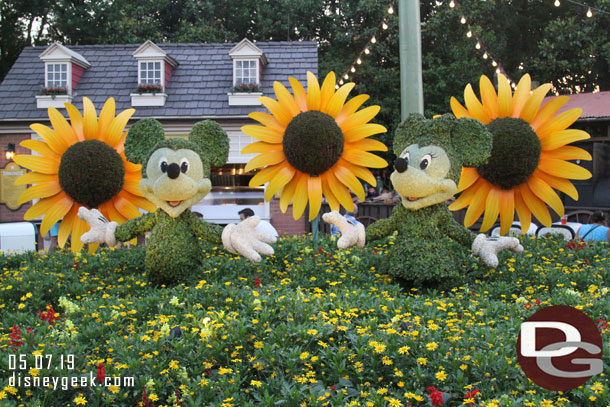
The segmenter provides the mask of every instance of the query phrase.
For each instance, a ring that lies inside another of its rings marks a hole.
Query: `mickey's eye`
[[[185,158],[183,158],[181,162],[180,169],[182,173],[186,173],[188,171],[189,167],[189,161]]]
[[[420,162],[420,167],[423,171],[424,170],[428,167],[430,163],[432,158],[430,154],[427,154],[423,156]]]
[[[166,173],[168,168],[168,164],[166,158],[164,157],[163,156],[160,160],[160,168],[162,172],[162,173]]]

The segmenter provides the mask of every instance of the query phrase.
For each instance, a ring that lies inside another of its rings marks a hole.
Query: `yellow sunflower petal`
[[[464,98],[466,106],[472,117],[480,121],[485,124],[490,123],[490,118],[489,116],[477,98],[470,84],[468,84],[465,89],[464,94]]]
[[[533,121],[537,114],[539,110],[540,105],[548,92],[552,86],[551,84],[543,84],[534,90],[527,100],[520,114],[520,118],[529,123]]]
[[[296,79],[292,77],[288,78],[292,88],[295,100],[301,112],[304,112],[308,110],[307,105],[307,94],[304,88],[300,82]]]
[[[30,187],[21,193],[19,197],[18,204],[20,205],[26,202],[30,201],[34,199],[44,198],[52,196],[60,192],[61,188],[58,180],[56,178],[54,181],[37,184]]]
[[[512,103],[512,93],[508,79],[502,74],[498,74],[498,105],[497,110],[498,114],[498,118],[502,118],[510,116]]]
[[[379,113],[381,107],[376,105],[367,107],[353,114],[344,120],[340,125],[343,132],[346,132],[354,127],[362,125],[368,122]]]
[[[462,192],[472,185],[481,177],[475,168],[463,167],[462,166],[460,178],[458,186],[456,193]]]
[[[376,179],[368,168],[363,167],[358,165],[355,165],[341,158],[336,165],[345,167],[347,171],[351,172],[357,177],[363,180],[369,184],[374,187],[376,186]]]
[[[531,127],[536,131],[542,125],[543,125],[552,118],[563,105],[569,101],[569,96],[559,96],[549,101],[540,109],[531,123]]]
[[[308,187],[309,203],[309,221],[312,221],[318,214],[321,206],[322,198],[322,185],[320,177],[309,177],[307,187]]]
[[[48,110],[48,114],[51,124],[55,131],[56,135],[62,138],[70,145],[77,143],[78,139],[72,128],[68,122],[62,114],[55,108],[49,106]]]
[[[281,124],[270,114],[262,112],[251,112],[248,116],[253,119],[264,125],[277,132],[283,133],[286,127]]]
[[[27,172],[17,178],[14,184],[17,186],[23,185],[34,184],[57,181],[58,179],[57,174],[43,174],[36,172]]]
[[[357,197],[362,201],[364,201],[366,197],[362,185],[354,175],[345,168],[340,166],[334,166],[334,174],[340,182],[341,182],[356,194]]]
[[[70,122],[74,132],[79,142],[84,140],[83,118],[80,112],[76,107],[69,103],[66,103],[65,106],[68,114],[70,118]]]
[[[462,192],[461,193],[454,202],[449,205],[449,209],[453,211],[459,210],[464,208],[469,205],[472,201],[477,191],[485,184],[489,184],[486,180],[481,177],[479,177],[473,185]]]
[[[49,208],[49,209],[45,214],[40,227],[40,232],[42,236],[46,235],[51,228],[56,223],[68,213],[75,203],[69,197],[65,196],[65,197]]]
[[[120,191],[112,200],[114,206],[121,215],[128,219],[132,219],[140,216],[141,214],[138,208],[130,201],[128,196],[125,191]]]
[[[335,92],[335,88],[336,80],[334,72],[330,71],[327,75],[321,87],[320,96],[320,105],[319,110],[323,112],[328,114],[327,106],[330,100],[333,96]]]
[[[524,202],[533,215],[545,226],[550,226],[552,222],[550,214],[545,203],[540,199],[532,192],[527,184],[523,184],[518,187]]]
[[[480,217],[485,209],[486,201],[487,196],[492,187],[487,181],[480,183],[478,187],[474,192],[471,202],[466,212],[464,220],[464,225],[468,227],[472,226]]]
[[[514,203],[514,190],[500,190],[500,213],[501,235],[506,235],[509,231],[514,219],[515,206]]]
[[[84,221],[77,217],[74,221],[72,227],[71,248],[72,252],[80,252],[84,245],[81,240],[81,236],[90,229],[89,225]]]
[[[23,140],[20,145],[31,150],[35,151],[43,156],[50,157],[57,160],[60,160],[60,156],[51,149],[48,144],[39,140],[35,140],[30,139],[26,140]]]
[[[276,166],[267,167],[262,169],[253,176],[249,182],[249,186],[253,187],[262,185],[267,182],[269,182],[282,167],[281,165],[274,165]]]
[[[530,95],[531,85],[531,79],[529,74],[525,74],[520,80],[513,96],[511,110],[511,117],[515,118],[519,118],[522,110],[524,106]]]
[[[562,202],[560,198],[557,194],[545,181],[540,178],[535,176],[531,176],[527,181],[527,184],[532,192],[545,203],[549,205],[559,216],[564,216],[564,207]]]
[[[292,117],[296,116],[301,112],[296,102],[293,97],[283,84],[277,81],[274,81],[274,90],[279,102]]]
[[[275,151],[271,151],[264,154],[261,154],[253,158],[246,164],[245,171],[248,172],[248,171],[266,166],[278,164],[286,160],[283,150],[277,150]]]
[[[293,167],[286,163],[275,175],[273,179],[269,183],[265,191],[264,196],[265,200],[268,201],[274,196],[276,192],[282,188],[293,178],[296,171]]]
[[[517,187],[514,191],[514,197],[515,209],[518,215],[519,220],[521,224],[521,233],[528,233],[531,222],[531,212],[525,203],[520,192]]]
[[[32,220],[42,216],[46,214],[53,209],[53,207],[57,205],[61,207],[69,207],[73,202],[63,191],[51,197],[44,198],[39,201],[29,208],[24,215],[24,220]]]
[[[371,168],[384,168],[388,166],[387,162],[385,160],[378,156],[368,152],[354,149],[349,150],[345,149],[341,157],[354,164],[365,166]]]
[[[58,246],[63,248],[69,236],[72,231],[74,221],[77,217],[77,213],[80,205],[75,204],[64,217],[60,224],[58,234]]]
[[[100,210],[105,216],[108,220],[116,222],[120,224],[125,222],[127,219],[116,209],[112,200],[110,200],[100,205]]]
[[[341,205],[351,212],[354,208],[353,201],[349,192],[345,185],[340,182],[336,177],[332,171],[327,171],[325,175],[330,189]]]
[[[156,205],[149,201],[140,194],[135,194],[125,190],[121,192],[122,196],[134,205],[144,210],[149,212],[153,212],[157,209]]]
[[[307,104],[308,110],[320,110],[321,98],[321,93],[319,83],[315,75],[311,72],[307,72],[307,80],[308,84],[307,93]]]
[[[321,174],[323,193],[330,207],[331,211],[339,211],[340,205],[338,199],[336,198],[329,185],[326,174]]]
[[[344,132],[344,137],[345,141],[352,143],[370,136],[377,134],[384,133],[388,130],[383,126],[378,124],[372,123],[368,123],[362,125],[356,126]]]
[[[453,113],[456,118],[460,118],[465,117],[470,118],[472,117],[466,108],[462,106],[462,105],[455,97],[451,97],[450,101],[450,105]]]
[[[280,208],[283,214],[286,212],[288,207],[292,201],[294,197],[295,191],[300,179],[304,174],[300,173],[299,171],[295,171],[295,174],[288,184],[284,187],[281,193],[280,198]]]
[[[562,160],[541,158],[539,162],[539,169],[549,174],[552,174],[558,177],[579,180],[583,180],[591,178],[591,173],[581,166],[568,162]]]
[[[43,138],[43,139],[55,153],[60,155],[64,153],[70,146],[67,141],[57,135],[55,131],[48,127],[39,123],[35,123],[31,125],[30,124],[30,128]]]
[[[500,211],[500,196],[501,194],[499,188],[493,187],[489,192],[485,201],[485,208],[484,217],[480,229],[483,233],[488,230],[495,224]]]
[[[350,116],[357,111],[359,107],[369,99],[369,95],[364,94],[358,95],[347,101],[335,119],[336,123],[340,126],[346,118]]]
[[[83,96],[84,122],[84,135],[86,140],[93,139],[97,139],[98,135],[98,126],[97,113],[93,104],[89,98]]]
[[[387,146],[381,142],[377,140],[371,139],[364,139],[351,143],[349,142],[345,143],[345,149],[356,149],[366,151],[388,151]]]
[[[541,158],[550,158],[564,160],[584,160],[588,161],[592,160],[592,156],[586,150],[573,146],[565,146],[552,150],[546,151],[542,151]]]
[[[281,143],[283,139],[283,134],[273,129],[266,127],[255,125],[245,125],[240,129],[247,135],[256,139],[269,143]]]
[[[125,127],[131,117],[134,113],[136,109],[128,109],[123,111],[118,115],[114,119],[111,123],[105,135],[100,133],[100,140],[104,141],[110,146],[114,148],[118,145],[121,140]]]
[[[564,130],[558,131],[551,135],[547,136],[540,140],[541,147],[543,151],[550,150],[554,150],[576,141],[584,140],[590,138],[590,135],[586,132],[582,130],[574,129],[568,129]]]
[[[307,181],[309,177],[306,175],[300,177],[296,188],[293,200],[293,217],[295,220],[301,217],[307,205],[308,200],[308,196]]]
[[[564,193],[570,197],[574,200],[578,200],[579,195],[577,190],[571,181],[565,178],[561,178],[544,172],[536,169],[533,175],[541,179],[553,188],[554,188]]]
[[[356,84],[350,82],[340,87],[330,100],[326,109],[327,110],[327,114],[334,118],[338,116],[342,109],[349,94],[355,85]]]
[[[283,149],[282,144],[273,144],[260,141],[258,142],[254,142],[248,145],[242,149],[241,154],[264,153],[268,153],[272,151],[278,151]]]
[[[483,106],[488,117],[492,120],[498,116],[498,98],[495,90],[493,85],[487,76],[483,75],[482,74],[479,85],[481,94],[481,98]]]
[[[45,174],[56,174],[58,173],[60,161],[49,157],[34,156],[28,155],[18,155],[14,157],[14,161],[21,166],[34,171]]]
[[[271,112],[273,116],[279,123],[285,127],[289,124],[293,117],[287,109],[274,99],[265,96],[261,96],[258,100]]]
[[[98,134],[96,138],[100,140],[107,140],[106,135],[110,128],[111,124],[115,118],[115,101],[113,98],[109,98],[105,103],[100,113],[98,121]]]
[[[556,132],[566,129],[574,123],[580,116],[583,110],[579,108],[574,108],[559,114],[551,120],[547,121],[544,125],[540,126],[536,132],[541,140],[550,135]]]

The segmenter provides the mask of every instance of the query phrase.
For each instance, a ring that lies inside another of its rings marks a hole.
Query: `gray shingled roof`
[[[137,107],[135,117],[212,117],[245,116],[253,110],[265,110],[264,107],[240,106],[229,106],[227,93],[233,86],[232,60],[227,53],[237,44],[176,44],[162,43],[157,45],[178,61],[179,65],[173,69],[166,91],[168,97],[164,107]],[[107,98],[115,97],[117,112],[131,107],[130,93],[137,88],[137,60],[131,55],[141,44],[95,45],[69,46],[88,60],[92,66],[85,71],[74,92],[73,104],[82,112],[82,96],[88,96],[99,110]],[[39,57],[46,47],[26,47],[0,85],[0,120],[15,120],[48,119],[47,109],[37,109],[35,97],[44,83],[44,63]],[[257,46],[265,53],[269,63],[264,67],[261,79],[262,94],[273,97],[273,82],[277,80],[288,86],[288,76],[293,76],[302,82],[306,81],[306,72],[311,71],[317,75],[318,65],[317,43],[313,42],[256,42]]]

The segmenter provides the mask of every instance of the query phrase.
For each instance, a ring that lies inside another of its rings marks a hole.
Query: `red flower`
[[[538,299],[536,299],[535,302],[536,305],[540,305],[541,301]]]
[[[532,306],[532,304],[528,302],[528,304],[527,302],[524,306],[525,309],[530,309]]]
[[[104,366],[106,366],[102,363],[100,363],[97,367],[96,377],[96,381],[101,384],[102,383],[104,382],[106,376],[106,372]]]
[[[257,288],[261,288],[261,282],[259,278],[257,277],[255,277],[254,280],[254,287]]]
[[[475,389],[471,391],[473,392],[469,392],[465,394],[464,398],[474,398],[479,392],[479,391]]]
[[[9,337],[12,339],[8,342],[8,346],[12,346],[14,351],[24,344],[22,340],[21,333],[21,331],[17,325],[13,325],[10,332]]]
[[[335,385],[331,385],[330,388],[333,392],[336,391],[336,386]]]
[[[318,249],[318,252],[321,253],[325,250],[320,246]]]
[[[44,321],[46,321],[51,325],[53,325],[55,321],[59,319],[58,315],[57,317],[55,316],[56,312],[55,311],[51,305],[47,305],[46,310],[46,312],[42,312],[42,310],[39,314],[39,318]]]

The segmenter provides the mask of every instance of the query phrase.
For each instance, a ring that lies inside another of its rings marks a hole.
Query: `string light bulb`
[[[352,66],[350,70],[351,70],[352,74],[353,73],[356,71],[355,67]]]
[[[346,73],[344,76],[344,77],[347,81],[349,79],[349,75]]]
[[[488,59],[488,54],[486,51],[483,55],[483,59]]]
[[[386,22],[384,21],[382,25],[382,28],[385,30],[389,29],[388,28],[388,26]]]
[[[469,30],[466,35],[468,38],[472,37],[472,32],[473,31]]]
[[[368,55],[370,52],[371,51],[367,48],[365,48],[364,51],[364,53]]]
[[[587,17],[590,18],[593,16],[593,13],[590,7],[589,7],[586,14]]]
[[[375,44],[376,43],[376,39],[374,35],[371,39],[371,43]]]
[[[387,11],[389,13],[387,14],[392,14],[394,13],[394,9],[393,9],[392,5],[390,5]]]
[[[462,15],[461,19],[460,20],[461,24],[466,24],[466,20],[465,16]]]
[[[344,83],[344,82],[342,78],[339,82],[340,85],[343,85]]]
[[[492,66],[495,67],[497,66],[497,62],[495,61],[496,60],[492,61]]]
[[[480,49],[481,47],[481,45],[479,41],[478,40],[475,46],[476,49]]]
[[[356,64],[361,64],[362,62],[361,58],[358,58],[356,62],[358,63]]]
[[[339,85],[337,83],[335,86],[335,89],[339,89]]]
[[[449,5],[450,8],[454,8],[455,7],[455,3],[454,0],[451,0],[449,4]]]
[[[559,0],[555,0],[554,5],[555,7],[559,7],[561,4]]]

